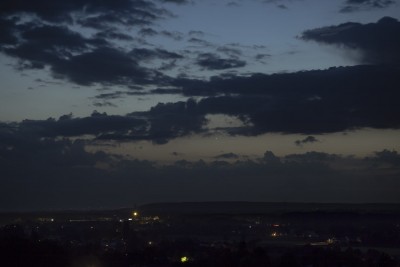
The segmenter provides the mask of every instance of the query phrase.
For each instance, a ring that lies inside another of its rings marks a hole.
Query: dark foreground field
[[[393,204],[312,204],[229,202],[208,202],[206,203],[172,203],[150,204],[130,209],[83,211],[52,211],[21,213],[4,213],[0,215],[0,266],[178,266],[341,266],[400,266],[400,206]]]

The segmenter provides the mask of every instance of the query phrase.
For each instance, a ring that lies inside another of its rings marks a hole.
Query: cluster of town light
[[[189,261],[189,258],[186,256],[182,256],[180,260],[182,262],[180,263],[185,263]]]
[[[180,258],[180,262],[183,263],[185,263],[189,261],[189,257],[185,256],[183,256]],[[133,218],[138,218],[139,214],[137,211],[133,211],[132,214]],[[154,242],[150,241],[149,240],[148,245],[152,245],[153,243]],[[131,220],[132,220],[132,218],[128,219]],[[157,218],[158,220],[158,217]]]

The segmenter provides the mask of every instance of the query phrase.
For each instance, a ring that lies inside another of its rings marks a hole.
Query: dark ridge
[[[290,215],[303,214],[315,214],[334,213],[347,215],[351,213],[370,214],[383,214],[400,213],[400,204],[390,203],[367,203],[363,204],[345,203],[288,203],[282,202],[278,203],[258,202],[183,202],[179,203],[153,203],[140,206],[139,209],[142,214],[153,215],[162,214],[166,215],[183,214],[270,214],[281,215],[286,214]]]

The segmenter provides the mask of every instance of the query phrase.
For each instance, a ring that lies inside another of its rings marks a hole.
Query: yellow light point
[[[272,232],[271,235],[273,237],[277,237],[278,233],[277,235],[277,232]]]
[[[134,217],[137,217],[139,215],[138,212],[134,211],[133,214]]]
[[[189,258],[185,256],[184,256],[182,257],[181,258],[181,262],[184,263],[189,261]]]

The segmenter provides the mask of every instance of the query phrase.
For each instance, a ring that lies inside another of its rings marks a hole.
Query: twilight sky
[[[238,0],[234,1],[188,0],[82,0],[58,1],[3,0],[0,7],[0,211],[44,209],[97,208],[112,208],[159,201],[219,201],[372,202],[400,202],[400,67],[400,0]]]

